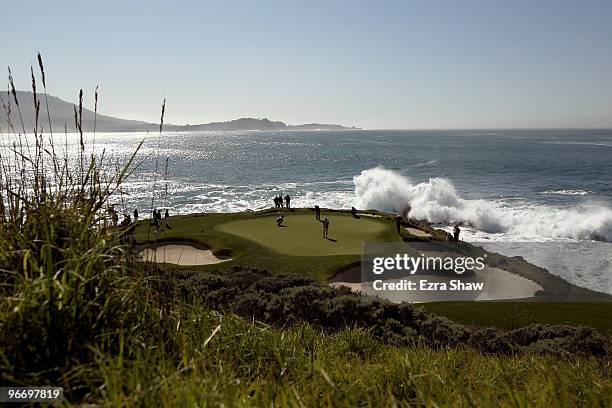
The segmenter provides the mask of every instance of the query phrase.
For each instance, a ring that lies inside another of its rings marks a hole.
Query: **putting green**
[[[330,222],[328,239],[324,239],[322,235],[322,224],[315,219],[314,215],[293,215],[289,213],[285,213],[284,227],[278,227],[275,221],[277,216],[266,216],[253,219],[236,221],[221,224],[216,227],[218,230],[251,240],[276,252],[296,256],[313,256],[359,254],[362,250],[362,243],[380,241],[379,235],[386,229],[393,228],[392,224],[386,225],[382,221],[365,218],[356,219],[347,215],[325,214]]]

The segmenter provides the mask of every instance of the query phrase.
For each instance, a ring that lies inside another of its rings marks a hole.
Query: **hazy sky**
[[[245,117],[267,117],[289,123],[326,122],[372,128],[459,128],[612,126],[612,1],[517,0],[447,1],[216,1],[51,1],[1,0],[3,38],[0,55],[0,65],[12,67],[18,88],[29,89],[29,66],[36,63],[36,51],[44,53],[50,93],[73,102],[81,86],[91,100],[96,83],[100,85],[100,112],[121,117],[158,121],[162,98],[167,97],[167,123],[200,123]],[[0,82],[6,90],[5,77]]]

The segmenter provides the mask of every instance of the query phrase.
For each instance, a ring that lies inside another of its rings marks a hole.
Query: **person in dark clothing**
[[[160,232],[161,222],[161,218],[162,218],[161,214],[161,210],[155,209],[154,212],[154,218],[153,222],[155,229],[154,233],[158,233]]]
[[[274,199],[274,206],[275,208],[279,208],[278,196],[275,196]]]
[[[403,217],[402,216],[398,214],[394,219],[394,221],[396,225],[397,233],[400,234],[401,234],[401,225],[403,221]]]
[[[320,207],[317,205],[316,204],[314,208],[315,210],[315,214],[316,220],[320,220],[321,210],[320,212]]]
[[[151,225],[155,225],[155,221],[157,218],[157,209],[153,209],[151,220]]]
[[[285,215],[281,214],[280,215],[276,220],[277,226],[280,227],[281,227],[284,221],[284,216]]]
[[[137,208],[136,208],[133,213],[134,217],[134,222],[138,222],[139,215],[138,210]]]
[[[357,209],[354,207],[352,207],[351,210],[351,214],[353,218],[359,218],[359,216],[357,216]]]
[[[168,228],[169,228],[169,211],[167,208],[165,211],[164,219],[165,227]]]
[[[328,234],[329,226],[330,223],[327,217],[325,217],[322,222],[323,226],[323,238],[327,239],[328,238]]]
[[[285,204],[287,205],[285,205],[287,209],[290,209],[290,196],[287,194],[285,197]]]
[[[458,224],[455,224],[453,228],[453,238],[456,245],[458,244],[459,240],[459,236],[461,231]]]

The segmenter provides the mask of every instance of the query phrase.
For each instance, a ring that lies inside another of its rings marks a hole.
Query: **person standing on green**
[[[323,226],[323,238],[327,239],[328,238],[328,234],[329,226],[330,223],[327,217],[324,217],[324,218],[322,222]]]

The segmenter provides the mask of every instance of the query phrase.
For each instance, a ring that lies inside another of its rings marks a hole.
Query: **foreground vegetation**
[[[0,158],[0,385],[64,386],[67,406],[90,403],[108,406],[296,406],[541,406],[610,405],[612,392],[611,338],[592,329],[563,326],[531,326],[511,331],[467,327],[409,306],[366,300],[342,290],[331,289],[310,278],[238,267],[220,272],[176,270],[136,261],[126,242],[126,231],[114,226],[107,207],[115,192],[129,173],[130,161],[124,169],[112,174],[100,158],[86,156],[82,133],[80,158],[63,157],[36,129],[30,151],[19,131],[14,131],[13,142]],[[283,264],[251,248],[244,248],[254,259],[277,268]],[[298,259],[298,269],[313,265]],[[79,108],[75,110],[75,123],[79,127]],[[311,274],[324,276],[325,268]]]
[[[299,301],[299,294],[329,291],[301,277],[266,277],[262,272],[242,271],[209,275],[192,274],[176,280],[154,267],[144,269],[156,274],[138,277],[140,268],[136,267],[123,281],[131,289],[107,294],[113,300],[122,301],[113,321],[107,315],[80,334],[72,325],[61,325],[51,338],[37,322],[45,313],[44,303],[22,314],[3,310],[0,344],[4,363],[1,368],[3,384],[50,384],[64,386],[69,403],[101,403],[107,406],[181,406],[197,404],[201,406],[433,406],[438,405],[469,406],[607,406],[612,390],[612,365],[609,352],[598,347],[608,347],[609,341],[590,330],[539,326],[520,332],[482,331],[494,339],[499,335],[520,341],[543,337],[524,349],[484,352],[467,343],[450,345],[457,333],[463,333],[468,329],[406,306],[384,304],[370,305],[336,290],[328,301],[330,321],[309,323],[310,313]],[[286,312],[273,324],[265,324],[255,319],[252,292],[236,297],[236,305],[228,302],[214,311],[202,301],[192,298],[173,301],[167,291],[172,286],[188,295],[197,293],[218,299],[233,287],[220,285],[217,291],[202,290],[204,284],[235,279],[262,293]],[[394,307],[414,315],[421,322],[422,336],[413,331],[411,322],[391,319]],[[66,351],[52,362],[45,359],[50,344],[60,345],[60,349],[81,340],[87,346]],[[40,357],[35,362],[18,358],[23,355]],[[377,324],[364,324],[364,318],[377,318]],[[338,310],[339,306],[347,303],[354,307]],[[398,336],[408,328],[410,337]],[[140,280],[141,289],[129,285]],[[32,342],[34,335],[42,336],[41,341]],[[27,342],[15,340],[28,335]],[[276,303],[270,295],[277,292]],[[564,337],[572,333],[578,337]]]
[[[492,357],[467,348],[436,350],[426,347],[400,347],[381,344],[368,330],[347,328],[331,334],[303,323],[280,330],[258,323],[247,322],[230,314],[219,315],[198,310],[195,321],[185,320],[181,333],[180,361],[162,358],[159,351],[142,351],[137,359],[100,356],[96,367],[105,378],[105,387],[93,395],[114,406],[137,404],[149,406],[223,405],[228,406],[443,406],[608,406],[612,390],[612,367],[609,360],[593,359],[559,360],[555,358],[530,355],[526,356]]]

